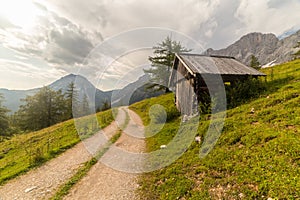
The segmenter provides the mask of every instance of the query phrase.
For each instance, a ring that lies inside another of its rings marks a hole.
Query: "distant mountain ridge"
[[[152,81],[150,81],[150,76],[147,74],[142,75],[138,80],[134,82],[129,84],[120,90],[116,91],[113,91],[112,95],[112,99],[111,99],[113,106],[125,105],[129,105],[139,101],[153,97],[159,96],[160,95],[164,93],[161,91],[156,91],[153,89],[147,88],[149,87],[148,83]]]
[[[77,90],[79,99],[83,99],[84,93],[88,97],[90,108],[101,109],[105,103],[111,103],[113,94],[115,105],[126,105],[134,103],[142,100],[148,98],[160,95],[163,92],[157,92],[147,89],[147,85],[146,85],[149,81],[149,75],[145,75],[141,76],[138,80],[134,82],[129,84],[120,90],[104,91],[98,89],[89,81],[84,77],[80,75],[69,74],[55,81],[48,86],[55,91],[62,90],[63,93],[65,93],[70,83],[74,81],[75,89]],[[2,105],[6,106],[13,113],[17,111],[22,104],[21,99],[23,99],[27,96],[31,96],[38,92],[41,89],[39,88],[28,90],[16,90],[0,89],[0,93],[4,96],[5,100]]]
[[[277,63],[283,63],[289,61],[293,59],[293,55],[296,51],[295,46],[300,39],[300,29],[298,31],[280,40],[274,34],[270,33],[265,34],[261,33],[250,33],[241,37],[239,40],[225,48],[217,50],[211,49],[211,48],[206,50],[205,54],[212,55],[223,55],[230,56],[234,57],[242,62],[247,65],[249,65],[251,60],[251,56],[254,55],[258,58],[259,62],[263,65],[274,61]]]
[[[29,96],[33,95],[38,92],[39,88],[27,90],[10,90],[1,88],[0,90],[0,94],[2,94],[4,98],[4,100],[3,105],[9,109],[11,113],[13,113],[18,110],[19,106],[22,104],[21,99],[23,99],[27,97],[29,94]]]
[[[97,108],[102,106],[104,102],[110,100],[112,91],[105,92],[98,89],[84,77],[80,75],[69,74],[52,83],[48,86],[55,91],[62,90],[63,94],[67,90],[68,86],[71,82],[74,82],[76,90],[78,91],[79,99],[82,99],[84,94],[86,94],[88,98],[91,105]],[[27,96],[31,96],[38,92],[41,88],[34,88],[36,89],[24,90],[16,90],[0,89],[0,93],[4,96],[5,100],[2,104],[5,106],[13,113],[17,111],[22,104],[21,99],[23,99]]]

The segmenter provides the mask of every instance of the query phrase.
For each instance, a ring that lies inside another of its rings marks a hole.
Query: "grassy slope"
[[[68,120],[68,121],[60,123],[45,129],[27,134],[17,135],[10,139],[0,143],[0,184],[2,184],[6,181],[34,167],[38,166],[68,149],[69,148],[80,142],[80,138],[74,124],[74,120]],[[78,131],[82,134],[81,138],[85,138],[99,130],[96,124],[92,124],[86,117],[80,119],[80,122],[85,123],[87,128]],[[113,120],[111,109],[97,114],[98,123],[101,128],[103,128],[111,123]]]
[[[300,59],[263,71],[268,74],[267,82],[268,88],[258,99],[253,99],[238,107],[228,110],[224,128],[215,148],[203,159],[199,158],[200,145],[194,142],[182,157],[168,167],[143,175],[140,181],[142,186],[140,193],[144,199],[246,199],[274,197],[279,198],[296,199],[300,198],[300,109]],[[147,100],[134,104],[131,108],[140,114],[145,124],[149,124],[148,111],[150,104],[160,104],[168,108],[168,114],[174,115],[173,95],[169,94],[160,97]],[[161,144],[165,144],[173,138],[177,131],[179,118],[171,118],[160,132],[147,140],[148,152],[158,149]],[[201,116],[198,134],[203,138],[209,124],[208,116]],[[254,107],[255,113],[249,112]]]

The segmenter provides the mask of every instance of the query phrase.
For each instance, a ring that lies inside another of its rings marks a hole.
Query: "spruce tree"
[[[167,87],[170,74],[174,59],[175,59],[175,53],[180,53],[192,51],[182,46],[180,42],[176,41],[173,41],[168,35],[168,37],[156,46],[153,47],[154,51],[154,56],[149,56],[149,60],[151,63],[151,67],[150,69],[144,70],[144,72],[150,75],[151,81],[150,79],[151,85],[150,83],[149,88],[155,88],[155,90],[165,90],[165,92],[169,92]]]
[[[253,55],[251,57],[250,67],[257,69],[261,68],[260,67],[259,68],[260,64],[257,57]]]
[[[7,132],[9,128],[9,119],[7,115],[7,111],[8,112],[10,111],[5,107],[2,105],[2,103],[4,100],[3,96],[4,95],[0,94],[0,136],[6,136],[7,134]]]
[[[91,114],[91,110],[89,104],[89,100],[86,94],[84,94],[83,98],[81,103],[80,116],[83,116]]]
[[[66,101],[63,94],[62,94],[61,90],[55,91],[48,87],[43,87],[36,94],[32,96],[28,96],[21,100],[25,103],[19,107],[20,108],[16,114],[16,118],[18,122],[19,127],[23,130],[38,130],[43,128],[48,127],[54,124],[65,120],[66,112],[67,108],[66,105]]]
[[[73,109],[77,110],[78,108],[78,91],[76,89],[74,82],[71,82],[68,86],[67,91],[66,89],[65,95],[67,106],[66,118],[69,119],[73,118]]]

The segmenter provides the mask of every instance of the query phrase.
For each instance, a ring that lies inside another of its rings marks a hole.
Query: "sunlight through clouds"
[[[13,24],[18,27],[23,28],[21,29],[27,30],[35,26],[36,21],[35,21],[37,16],[42,15],[43,15],[43,12],[37,8],[31,0],[10,0],[8,1],[2,2],[0,8],[0,13],[6,18]]]
[[[107,66],[99,66],[96,59],[89,59],[87,64],[82,63],[94,48],[102,42],[123,32],[142,27],[157,27],[175,30],[192,38],[203,45],[205,49],[212,48],[216,49],[223,48],[237,40],[243,35],[250,32],[271,32],[278,36],[290,29],[300,27],[299,17],[300,2],[296,0],[281,1],[277,0],[261,0],[257,1],[245,0],[238,1],[226,0],[189,0],[185,1],[177,0],[168,0],[164,1],[156,0],[151,1],[129,0],[119,1],[97,0],[53,0],[49,1],[45,0],[8,0],[1,2],[0,10],[0,42],[1,58],[5,59],[7,54],[15,54],[15,56],[10,56],[10,60],[18,62],[24,62],[24,70],[27,62],[36,67],[31,69],[37,71],[37,75],[39,69],[45,70],[53,75],[75,73],[84,65],[85,72],[97,74]],[[117,74],[107,73],[106,79],[120,75],[128,70],[126,67],[113,67],[110,71]],[[40,86],[53,79],[45,77],[36,87]],[[0,87],[10,88],[11,81],[6,84],[2,81]],[[19,88],[26,85],[34,85],[22,82],[19,78]],[[144,39],[157,37],[154,35],[145,35]],[[124,60],[119,62],[131,66],[131,64]],[[115,44],[113,48],[121,48],[121,44]],[[142,55],[135,55],[137,60],[142,59]],[[38,65],[31,59],[40,60]],[[112,50],[118,53],[118,49]],[[158,39],[157,43],[162,40]]]

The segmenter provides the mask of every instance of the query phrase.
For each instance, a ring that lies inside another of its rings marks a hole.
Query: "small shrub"
[[[150,117],[155,124],[162,124],[166,122],[167,115],[165,110],[163,106],[156,104],[154,105],[150,108]]]
[[[198,97],[199,103],[198,108],[199,112],[203,114],[207,114],[211,113],[212,104],[211,103],[211,99],[209,93],[205,91],[201,91],[201,95]]]
[[[166,109],[167,115],[167,121],[170,121],[176,119],[180,116],[180,113],[175,106],[171,106],[173,107],[169,107]]]
[[[266,90],[266,87],[264,83],[260,80],[255,78],[249,77],[249,78],[243,81],[239,81],[232,85],[226,86],[225,87],[227,99],[227,107],[229,108],[233,108],[246,102],[251,99],[253,99],[259,97],[261,93],[262,92]]]
[[[43,152],[42,148],[37,148],[33,155],[30,165],[33,166],[38,166],[44,162],[45,162],[46,159],[43,153]]]

